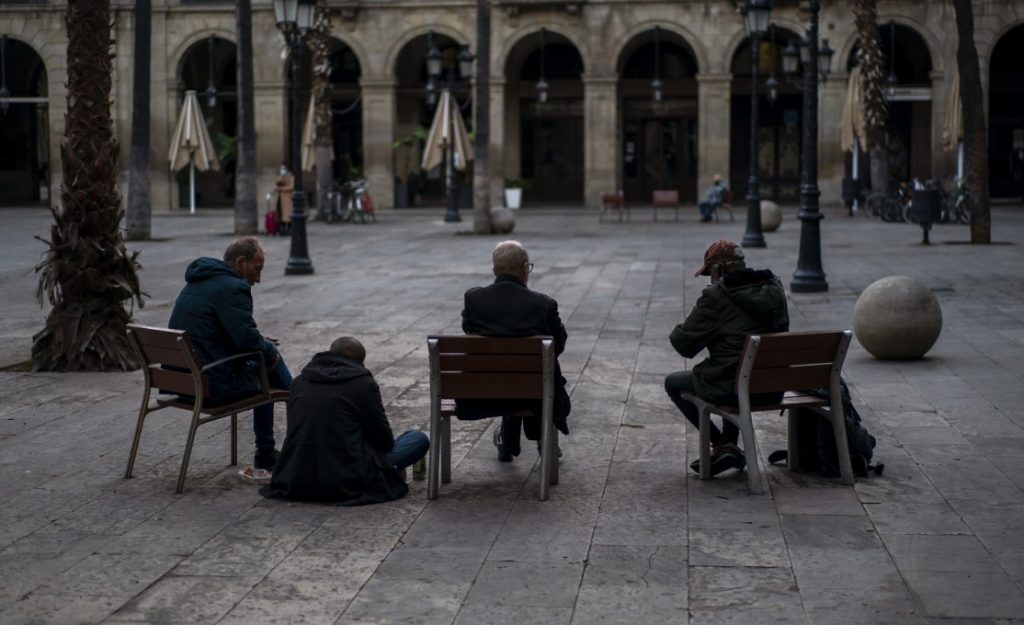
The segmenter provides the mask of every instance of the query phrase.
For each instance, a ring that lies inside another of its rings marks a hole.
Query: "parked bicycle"
[[[901,182],[893,193],[888,195],[881,193],[873,193],[868,196],[864,205],[868,214],[879,217],[885,222],[906,222],[906,208],[912,200],[912,190],[906,182]]]
[[[368,215],[374,223],[376,219],[372,201],[367,189],[369,182],[364,179],[356,179],[335,185],[327,194],[327,200],[323,218],[326,223],[347,222],[353,222],[357,220],[361,223],[365,223]]]
[[[967,198],[968,194],[961,178],[956,178],[953,192],[949,193],[943,188],[940,181],[936,180],[934,188],[939,191],[942,199],[942,208],[941,219],[942,223],[947,223],[968,224],[970,220]]]

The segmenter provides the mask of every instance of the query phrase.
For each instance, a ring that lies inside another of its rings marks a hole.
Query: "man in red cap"
[[[789,321],[786,295],[780,280],[769,270],[747,269],[742,248],[734,242],[719,239],[706,249],[703,263],[694,276],[708,275],[712,282],[703,292],[684,322],[676,326],[669,337],[672,345],[684,358],[692,358],[707,347],[709,357],[688,371],[679,371],[668,375],[665,380],[666,391],[672,400],[694,426],[699,428],[699,414],[695,405],[681,397],[681,392],[692,393],[707,401],[723,404],[736,405],[735,378],[746,336],[755,333],[788,331]],[[744,457],[737,446],[740,430],[727,420],[720,430],[713,422],[710,436],[713,447],[711,473],[716,474],[731,468],[742,469],[745,465]],[[752,403],[777,403],[779,396],[764,396],[752,395]],[[690,466],[699,473],[699,460]]]

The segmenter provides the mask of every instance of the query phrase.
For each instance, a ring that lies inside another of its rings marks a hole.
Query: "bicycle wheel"
[[[883,198],[878,209],[881,219],[886,222],[894,222],[902,220],[902,213],[899,201],[893,198]]]
[[[954,209],[955,222],[959,224],[968,224],[970,221],[970,216],[968,212],[966,198],[962,196],[956,203]]]

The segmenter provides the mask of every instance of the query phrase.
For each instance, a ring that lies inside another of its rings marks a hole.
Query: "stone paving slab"
[[[173,494],[187,424],[181,414],[159,411],[147,422],[133,480],[122,479],[141,392],[140,373],[60,374],[0,371],[0,475],[8,493],[0,512],[0,624],[378,624],[804,623],[811,625],[859,623],[1024,625],[1024,270],[1024,209],[1002,206],[994,210],[994,238],[1006,245],[968,246],[966,227],[935,226],[933,247],[921,247],[918,228],[829,211],[821,229],[829,292],[789,296],[793,329],[849,329],[857,296],[870,282],[888,275],[910,275],[929,285],[943,306],[943,334],[926,359],[914,362],[877,362],[854,341],[844,373],[886,468],[884,476],[859,480],[854,487],[768,465],[768,493],[751,496],[743,473],[702,482],[689,470],[698,438],[663,394],[664,374],[693,365],[673,353],[666,336],[697,299],[705,282],[691,278],[708,241],[742,237],[742,223],[697,224],[695,213],[678,222],[598,223],[595,215],[580,210],[521,211],[515,236],[526,244],[537,267],[530,285],[555,297],[571,337],[561,361],[573,395],[572,435],[562,440],[561,480],[548,502],[536,502],[538,465],[531,445],[513,464],[497,463],[490,439],[494,421],[456,422],[453,428],[453,481],[428,503],[423,482],[412,482],[410,496],[388,504],[357,508],[265,501],[228,466],[229,425],[218,421],[199,429],[184,495]],[[427,426],[426,335],[459,332],[463,291],[489,281],[489,253],[499,238],[466,236],[428,211],[386,213],[372,226],[310,224],[314,276],[282,276],[289,241],[265,237],[268,259],[263,282],[254,289],[257,320],[265,333],[279,338],[293,372],[340,334],[362,339],[395,429]],[[24,362],[46,315],[35,300],[35,271],[50,218],[46,210],[0,210],[10,227],[0,232],[0,284],[7,296],[0,306],[0,366]],[[154,241],[129,244],[142,252],[142,283],[150,298],[136,316],[140,322],[164,326],[187,263],[198,255],[219,256],[231,238],[229,213],[154,217]],[[747,250],[752,265],[773,268],[787,284],[796,263],[799,227],[788,208],[785,223],[763,249]],[[762,415],[756,420],[762,454],[785,445],[785,419]],[[251,419],[241,419],[242,462],[251,461]],[[278,437],[283,438],[283,409],[278,407]]]

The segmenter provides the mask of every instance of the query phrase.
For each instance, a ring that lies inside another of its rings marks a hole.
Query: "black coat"
[[[408,492],[403,473],[396,470],[385,461],[385,454],[393,449],[394,437],[383,406],[379,388],[371,373],[361,365],[328,351],[316,355],[294,381],[287,407],[287,435],[270,484],[261,491],[263,495],[298,500],[335,502],[344,505],[356,505],[389,501],[400,498]]]
[[[189,264],[185,274],[186,285],[177,297],[168,325],[172,329],[186,330],[191,337],[201,360],[205,365],[238,353],[260,351],[268,368],[278,356],[278,349],[261,335],[253,318],[253,302],[250,284],[222,260],[202,256]],[[210,395],[218,400],[251,395],[259,390],[260,384],[257,365],[252,361],[237,360],[209,370]]]
[[[491,286],[470,288],[465,294],[462,329],[465,333],[495,337],[518,337],[538,335],[549,335],[553,337],[556,358],[555,367],[555,396],[553,414],[556,428],[568,435],[567,417],[571,409],[570,400],[557,358],[564,351],[567,339],[567,333],[558,313],[557,301],[547,295],[531,290],[521,280],[509,275],[499,275]],[[457,404],[457,415],[461,420],[497,416],[508,413],[509,404],[484,401],[463,401]]]

